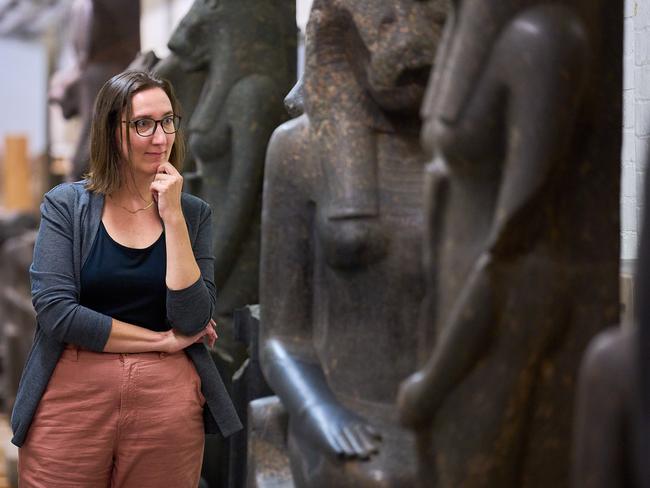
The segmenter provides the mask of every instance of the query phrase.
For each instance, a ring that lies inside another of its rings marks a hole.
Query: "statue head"
[[[405,118],[416,118],[444,22],[448,0],[417,1],[413,0],[315,0],[307,27],[306,64],[304,79],[304,102],[327,180],[329,195],[326,214],[330,219],[373,217],[378,211],[374,137],[377,132],[391,132],[400,128]]]
[[[422,110],[423,119],[429,118],[435,107],[436,115],[446,122],[453,123],[459,119],[485,65],[486,60],[505,26],[517,15],[527,9],[540,5],[550,3],[546,0],[452,0],[448,19],[440,48],[437,53],[436,66],[444,60],[445,66],[434,71]],[[603,26],[611,17],[619,2],[608,2],[604,0],[559,0],[551,3],[563,5],[574,10],[583,21],[585,30],[595,46],[600,46],[607,34]],[[436,100],[436,93],[444,93],[444,100]]]
[[[419,107],[426,84],[437,44],[441,35],[447,9],[447,0],[427,1],[405,0],[387,1],[365,0],[315,0],[307,28],[307,72],[312,75],[306,79],[310,91],[320,92],[322,88],[317,79],[323,75],[337,76],[342,71],[348,71],[353,77],[344,81],[352,81],[384,111],[414,110]]]
[[[284,67],[290,49],[295,50],[296,44],[295,10],[292,10],[285,0],[195,0],[190,9],[172,35],[168,43],[169,49],[177,55],[184,69],[189,72],[208,68],[215,61],[228,71],[260,72],[264,71],[283,74],[287,71]],[[278,45],[287,47],[279,50]]]

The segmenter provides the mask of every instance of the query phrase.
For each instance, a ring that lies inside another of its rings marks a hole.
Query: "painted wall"
[[[34,157],[42,155],[46,148],[46,116],[47,104],[46,97],[47,75],[47,57],[44,45],[38,41],[23,41],[5,38],[0,38],[0,68],[2,72],[0,84],[0,106],[3,114],[0,118],[0,153],[3,152],[4,141],[6,134],[26,134],[29,139],[30,156]]]
[[[165,57],[170,53],[166,45],[169,38],[178,23],[187,12],[192,4],[194,0],[141,0],[141,50],[144,52],[152,50],[161,58]]]

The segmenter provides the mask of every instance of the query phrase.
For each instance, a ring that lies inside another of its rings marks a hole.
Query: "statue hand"
[[[414,430],[428,427],[432,421],[439,403],[436,398],[426,380],[425,373],[418,371],[403,381],[399,389],[398,396],[398,408],[400,417],[400,421],[404,426]]]
[[[314,444],[327,454],[352,459],[369,459],[371,455],[378,452],[381,434],[365,420],[339,405],[327,404],[318,404],[304,409],[295,419],[294,429],[297,434]]]

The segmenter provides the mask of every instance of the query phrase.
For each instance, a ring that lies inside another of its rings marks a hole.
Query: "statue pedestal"
[[[255,400],[250,403],[248,409],[248,442],[247,475],[246,488],[293,488],[294,484],[289,463],[287,441],[288,414],[277,396],[272,396]]]

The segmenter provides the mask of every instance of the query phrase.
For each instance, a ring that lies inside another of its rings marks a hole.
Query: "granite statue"
[[[23,367],[30,350],[36,327],[36,317],[31,301],[28,268],[31,263],[36,235],[36,229],[26,229],[23,233],[8,239],[0,245],[0,342],[3,351],[1,365],[3,410],[7,415],[12,411]]]
[[[75,65],[64,72],[55,74],[51,88],[50,100],[62,106],[64,117],[69,118],[76,115],[81,116],[81,131],[72,161],[72,172],[69,176],[74,180],[81,179],[88,170],[90,124],[95,98],[102,85],[112,76],[124,70],[140,49],[140,3],[129,0],[76,0],[73,6],[71,21],[73,50],[75,54]]]
[[[301,84],[287,101],[306,113],[280,126],[272,137],[266,161],[262,231],[260,351],[262,370],[282,405],[268,401],[252,411],[251,426],[265,424],[255,415],[275,415],[279,426],[288,419],[287,445],[292,481],[297,487],[411,487],[415,477],[411,435],[398,425],[395,401],[399,382],[415,369],[417,311],[424,291],[420,259],[423,212],[420,200],[425,159],[419,144],[419,108],[447,11],[447,1],[416,2],[409,0],[315,0],[307,26],[305,74]],[[249,486],[257,486],[257,477],[249,470]],[[262,445],[277,446],[278,435],[272,441]]]
[[[187,177],[191,191],[206,200],[212,206],[215,264],[215,283],[220,293],[217,316],[230,316],[235,309],[258,302],[261,197],[266,149],[271,132],[287,118],[282,101],[295,82],[296,48],[295,3],[284,0],[196,0],[170,39],[168,45],[174,56],[173,63],[188,73],[205,71],[205,79],[191,116],[185,120],[191,153],[196,165],[195,174]]]
[[[601,333],[592,340],[584,356],[581,367],[575,420],[572,483],[573,488],[650,488],[650,466],[647,461],[650,450],[650,303],[642,298],[637,303],[633,323],[611,328]],[[645,199],[640,243],[638,250],[635,293],[638,297],[645,297],[650,289],[650,213],[648,209],[650,193],[650,173],[646,173],[645,184]]]
[[[22,367],[27,357],[32,341],[36,323],[35,314],[30,297],[30,286],[28,268],[32,258],[35,233],[38,223],[38,217],[32,213],[11,211],[0,209],[0,376],[1,390],[0,401],[3,413],[9,413],[13,407]]]
[[[621,1],[455,0],[423,106],[423,143],[431,161],[427,171],[427,241],[425,256],[428,285],[420,322],[419,370],[402,384],[398,400],[402,422],[416,433],[421,486],[507,488],[568,487],[573,403],[580,356],[593,335],[618,320],[619,203],[621,128],[623,6]]]

